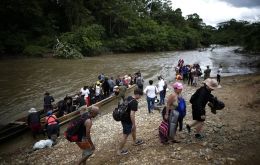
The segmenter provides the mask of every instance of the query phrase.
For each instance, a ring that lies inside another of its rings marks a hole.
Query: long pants
[[[217,81],[219,85],[220,83],[220,79],[221,77],[218,73],[217,76]]]
[[[183,127],[183,117],[180,117],[179,115],[178,121],[179,131],[182,131]]]
[[[147,99],[148,111],[150,114],[152,112],[154,108],[155,98],[151,98],[147,96]]]
[[[163,90],[161,91],[160,92],[160,100],[159,104],[165,104],[165,91]]]
[[[188,81],[188,85],[192,85],[193,83],[193,76],[189,76]]]
[[[188,80],[188,74],[183,74],[183,83],[186,83],[184,82]]]

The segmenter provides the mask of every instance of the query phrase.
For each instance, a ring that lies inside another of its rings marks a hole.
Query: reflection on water
[[[208,64],[212,69],[212,75],[215,75],[219,64],[223,65],[223,76],[252,73],[258,70],[255,68],[250,68],[247,66],[260,58],[257,56],[246,56],[233,53],[233,50],[237,47],[224,47],[222,48],[218,48],[213,51],[208,50],[203,52],[193,51],[167,52],[163,53],[129,54],[105,55],[77,60],[42,59],[20,59],[0,60],[0,66],[1,68],[0,73],[1,77],[0,82],[0,88],[1,92],[0,97],[0,118],[2,123],[10,121],[25,115],[30,107],[42,108],[43,97],[44,91],[49,91],[57,101],[62,98],[67,94],[71,94],[76,92],[84,85],[95,82],[99,73],[103,73],[108,76],[114,76],[133,73],[140,69],[145,79],[152,79],[156,80],[157,75],[162,75],[169,81],[174,80],[174,68],[180,58],[184,59],[186,64],[199,63],[203,71]]]

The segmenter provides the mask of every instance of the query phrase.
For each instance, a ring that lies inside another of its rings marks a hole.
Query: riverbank
[[[126,146],[129,150],[129,154],[125,156],[116,156],[116,150],[121,133],[121,125],[112,119],[111,113],[98,117],[94,122],[92,130],[92,137],[97,149],[88,161],[88,164],[135,164],[139,163],[146,164],[171,164],[175,163],[180,164],[256,164],[260,162],[258,155],[260,151],[260,113],[259,109],[260,105],[260,74],[256,75],[250,75],[226,77],[222,80],[222,88],[213,92],[219,99],[224,101],[226,105],[225,109],[214,115],[207,109],[207,117],[204,131],[205,139],[201,141],[196,140],[193,136],[193,132],[189,135],[185,129],[182,133],[178,132],[178,137],[182,142],[179,144],[171,144],[167,146],[160,144],[158,136],[158,129],[161,119],[160,113],[156,111],[152,114],[148,114],[146,105],[145,96],[139,102],[139,110],[136,117],[137,123],[137,135],[145,141],[145,144],[136,147],[131,145],[131,138],[129,138]],[[58,144],[51,148],[32,152],[31,147],[18,149],[14,152],[0,155],[0,160],[1,164],[75,164],[81,155],[80,149],[74,144],[69,142],[61,137]],[[187,101],[197,88],[186,86],[183,92],[184,97]],[[187,115],[183,122],[185,123],[192,120],[190,103],[188,103],[187,110]]]

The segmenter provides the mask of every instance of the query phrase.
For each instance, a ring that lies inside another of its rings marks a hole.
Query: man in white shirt
[[[102,101],[101,100],[101,86],[99,80],[96,84],[95,89],[95,96],[96,102]]]
[[[158,88],[160,96],[160,101],[158,105],[164,105],[165,103],[164,98],[165,100],[165,92],[166,92],[164,88],[165,86],[165,82],[161,76],[159,76],[158,79],[159,80],[158,84]]]
[[[81,91],[81,96],[84,96],[84,100],[85,100],[87,106],[90,106],[90,100],[89,96],[90,92],[88,88],[88,86],[83,86],[85,87],[81,88],[80,93]]]
[[[155,100],[155,98],[157,94],[159,91],[157,87],[153,85],[151,84],[153,84],[153,80],[149,80],[149,84],[144,90],[144,92],[147,96],[148,112],[151,113],[153,113],[154,106]]]

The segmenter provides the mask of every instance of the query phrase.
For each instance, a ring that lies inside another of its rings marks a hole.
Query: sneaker
[[[168,145],[171,144],[167,141],[162,141],[161,143],[164,145]]]
[[[127,155],[128,154],[128,150],[120,150],[122,151],[118,151],[117,154],[120,155]]]
[[[203,135],[199,134],[195,134],[195,138],[199,139],[200,140],[201,140],[205,137]]]
[[[191,132],[191,128],[187,123],[186,128],[188,131],[189,134]]]
[[[170,142],[174,143],[181,143],[181,141],[177,140],[176,141],[175,139]]]
[[[144,143],[142,140],[137,140],[134,144],[135,146],[140,145]]]

